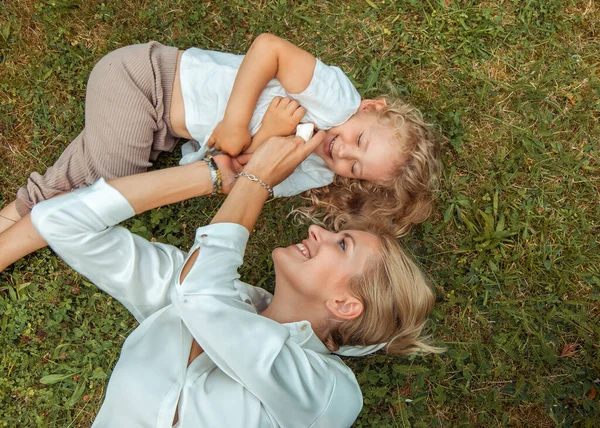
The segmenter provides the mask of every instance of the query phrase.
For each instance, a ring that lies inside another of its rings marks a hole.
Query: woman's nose
[[[311,225],[309,228],[309,237],[315,241],[319,243],[322,239],[323,234],[327,232],[327,231],[319,226],[315,225]]]

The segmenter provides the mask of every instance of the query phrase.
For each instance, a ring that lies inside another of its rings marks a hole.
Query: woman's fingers
[[[243,166],[247,164],[253,154],[249,153],[247,154],[243,154],[239,155],[235,158],[234,159],[238,164],[242,166],[242,170],[243,169]],[[240,168],[240,171],[237,172],[240,172],[241,170]]]
[[[209,138],[206,143],[209,148],[212,148],[214,146],[215,142],[216,141],[214,137],[214,132]]]
[[[306,157],[315,150],[318,146],[324,142],[325,136],[326,135],[325,131],[321,130],[314,134],[312,138],[305,142],[303,148],[304,153],[306,153],[305,157]]]
[[[240,162],[237,158],[233,158],[232,161],[232,163],[234,171],[236,174],[242,171],[243,171],[245,164],[248,162],[251,155],[244,155],[242,156],[247,156],[247,158],[244,163]]]

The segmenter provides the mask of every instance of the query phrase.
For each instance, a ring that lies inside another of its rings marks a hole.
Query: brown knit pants
[[[26,215],[36,203],[72,189],[92,184],[101,177],[108,179],[145,172],[161,151],[171,151],[177,141],[168,120],[178,51],[176,47],[166,47],[156,42],[122,47],[108,54],[97,63],[92,71],[87,85],[85,105],[85,127],[65,150],[53,166],[42,175],[35,172],[30,175],[25,186],[17,191],[16,208],[21,216]]]

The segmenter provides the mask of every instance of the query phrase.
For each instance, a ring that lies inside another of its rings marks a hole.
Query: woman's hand
[[[255,176],[272,187],[278,184],[291,174],[298,165],[320,144],[324,141],[325,132],[321,131],[306,143],[301,137],[273,137],[268,140],[254,153],[243,171]],[[236,223],[245,227],[248,231],[252,231],[263,205],[269,196],[269,192],[259,183],[241,177],[236,182],[225,201],[213,219],[211,223]]]
[[[254,175],[272,187],[278,184],[288,177],[294,170],[308,155],[314,151],[319,144],[323,143],[325,135],[325,131],[319,131],[309,140],[305,142],[301,137],[273,137],[267,140],[251,157],[243,170]]]

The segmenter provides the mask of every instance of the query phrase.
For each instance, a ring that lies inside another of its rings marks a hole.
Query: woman
[[[276,277],[275,296],[238,280],[237,269],[242,262],[245,244],[272,187],[282,181],[323,139],[322,131],[307,142],[299,138],[273,138],[254,154],[209,226],[198,228],[195,243],[187,255],[173,246],[147,241],[115,225],[128,217],[166,203],[211,191],[212,181],[205,176],[198,182],[177,167],[105,182],[37,204],[32,213],[33,224],[47,242],[64,260],[126,306],[141,324],[128,338],[109,382],[105,400],[93,426],[178,427],[351,426],[362,406],[362,396],[353,373],[332,352],[349,355],[361,355],[384,347],[393,354],[434,351],[418,338],[435,299],[418,268],[401,251],[394,238],[358,230],[334,233],[312,226],[306,241],[272,251]]]

